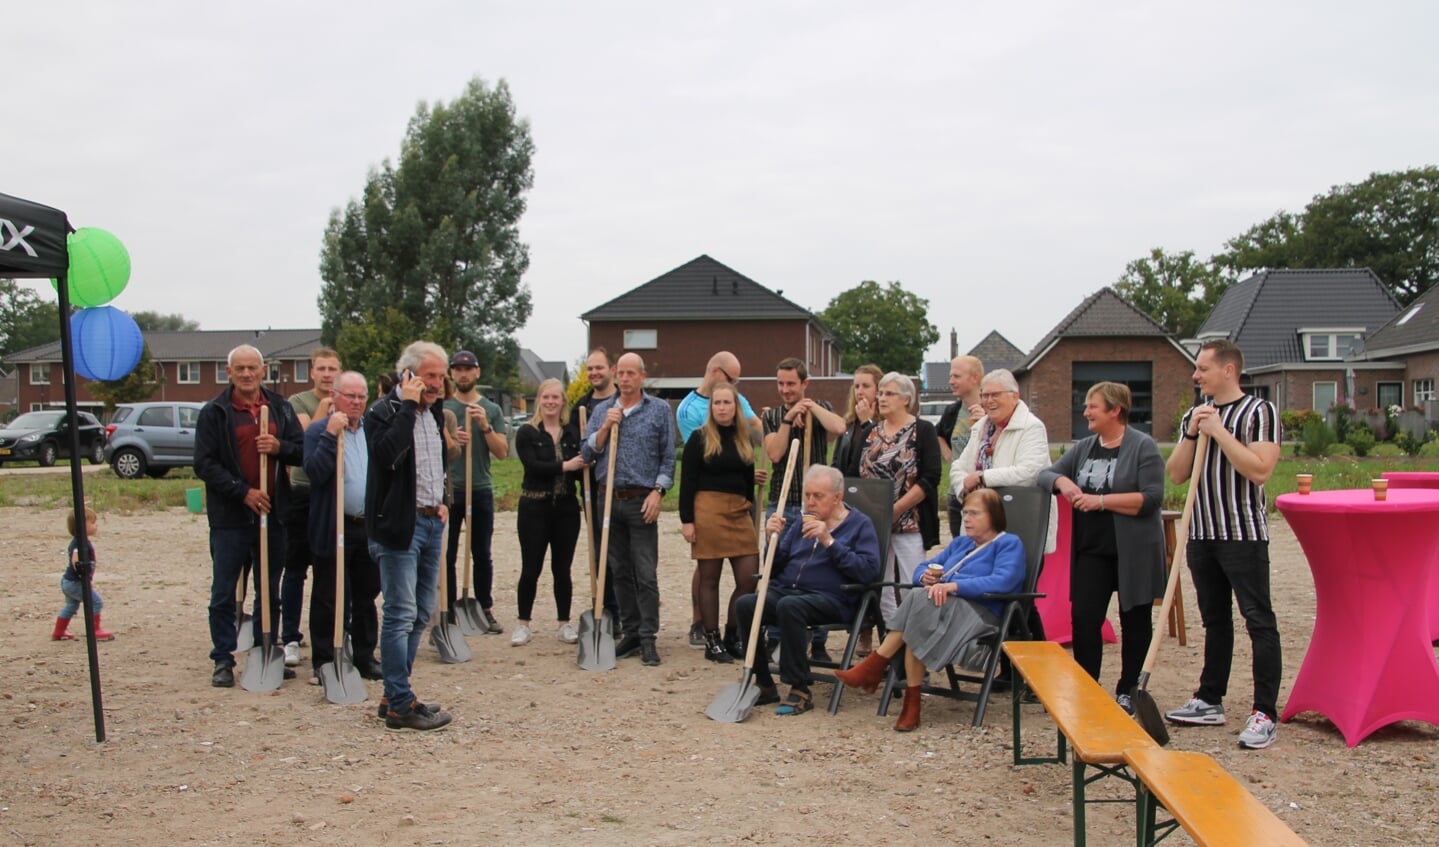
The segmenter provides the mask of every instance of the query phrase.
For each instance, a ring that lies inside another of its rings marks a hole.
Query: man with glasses
[[[703,426],[707,418],[712,390],[716,385],[736,386],[741,375],[741,365],[736,356],[727,350],[713,354],[707,365],[705,374],[699,387],[683,398],[676,410],[681,446],[686,443],[693,432]],[[699,569],[696,565],[692,578],[692,623],[688,638],[689,647],[696,649],[704,649],[704,632],[699,609]],[[759,445],[763,439],[761,422],[744,396],[736,389],[740,405],[740,413],[747,423],[753,443]],[[764,472],[756,469],[757,483],[763,484]]]
[[[337,564],[335,498],[334,494],[339,440],[344,438],[343,521],[345,566],[350,632],[356,668],[364,679],[382,680],[381,668],[375,656],[379,635],[376,602],[380,592],[380,571],[368,551],[368,539],[365,530],[365,489],[368,471],[368,448],[361,424],[368,398],[365,375],[349,370],[338,377],[332,397],[334,412],[317,419],[306,429],[304,437],[304,467],[315,492],[309,513],[308,542],[314,554],[314,581],[310,598],[309,619],[313,674],[317,677],[320,665],[334,660],[336,645],[332,644],[335,613],[346,614],[344,609],[337,610],[334,605]]]

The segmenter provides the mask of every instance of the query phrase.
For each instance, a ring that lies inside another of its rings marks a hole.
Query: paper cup
[[[1298,493],[1302,495],[1307,495],[1311,493],[1312,489],[1313,474],[1302,473],[1296,475]]]
[[[1388,479],[1379,479],[1373,479],[1371,482],[1374,494],[1375,501],[1387,501]]]

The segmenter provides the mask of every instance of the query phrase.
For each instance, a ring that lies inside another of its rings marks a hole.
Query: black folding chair
[[[975,727],[982,725],[989,697],[1001,668],[1002,642],[1009,640],[1035,640],[1044,636],[1031,630],[1029,621],[1037,616],[1035,600],[1045,595],[1035,592],[1044,560],[1052,495],[1032,485],[996,488],[1004,508],[1008,532],[1019,537],[1025,548],[1026,574],[1022,591],[1017,593],[986,593],[980,599],[1004,602],[1004,609],[989,658],[982,673],[967,672],[952,665],[944,667],[949,687],[925,685],[923,692],[960,700],[975,700],[977,705],[971,725]],[[894,662],[887,676],[878,714],[886,714],[896,686],[897,676]],[[980,685],[978,694],[963,691],[961,682]]]

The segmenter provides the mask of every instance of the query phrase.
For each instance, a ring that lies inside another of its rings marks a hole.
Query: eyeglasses
[[[878,392],[878,396],[883,397],[895,397],[902,396],[900,392],[889,390],[882,390]]]
[[[363,402],[367,400],[367,394],[363,393],[354,393],[336,392],[337,396],[343,399],[353,402]]]
[[[992,400],[998,399],[1003,396],[1012,393],[1008,391],[1002,391],[1000,392],[981,392],[979,396],[981,401]]]
[[[737,381],[737,377],[731,376],[726,370],[722,368],[718,368],[729,384],[734,385]]]
[[[983,511],[975,509],[963,509],[961,513],[963,517],[973,518],[984,514]]]

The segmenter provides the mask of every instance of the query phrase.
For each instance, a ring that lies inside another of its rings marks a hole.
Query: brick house
[[[1073,441],[1089,434],[1083,415],[1085,394],[1095,383],[1108,380],[1129,385],[1134,403],[1129,423],[1160,441],[1174,441],[1176,414],[1193,404],[1193,357],[1150,317],[1118,295],[1112,288],[1106,287],[1086,298],[1048,333],[1015,369],[1022,398],[1046,425],[1051,442]],[[993,367],[985,360],[986,371]]]
[[[267,387],[287,396],[309,385],[309,353],[320,345],[320,328],[308,329],[256,330],[204,330],[143,333],[157,376],[164,379],[150,399],[204,402],[214,398],[228,382],[225,367],[228,351],[244,343],[260,349],[269,367]],[[18,352],[7,358],[18,379],[18,410],[27,411],[64,406],[63,371],[59,341]],[[77,376],[77,405],[97,412],[103,405],[91,396],[87,387],[89,381]]]
[[[1371,360],[1364,356],[1367,336],[1399,317],[1399,305],[1371,269],[1355,269],[1291,269],[1262,271],[1229,287],[1199,330],[1198,341],[1224,337],[1235,341],[1245,354],[1245,389],[1272,402],[1281,410],[1314,410],[1325,412],[1342,400],[1363,411],[1406,402],[1404,360]]]
[[[1397,405],[1419,408],[1431,426],[1439,419],[1439,404],[1435,392],[1436,381],[1439,377],[1439,286],[1434,286],[1378,329],[1366,337],[1364,352],[1357,358],[1367,362],[1402,363],[1404,368],[1398,392],[1390,388],[1388,393],[1397,395]],[[1394,399],[1389,396],[1380,399],[1376,393],[1376,401]],[[1384,371],[1386,375],[1394,376],[1394,371]]]
[[[772,404],[778,399],[773,386],[774,364],[791,355],[806,360],[812,381],[809,396],[829,400],[839,411],[845,408],[849,379],[840,375],[840,349],[831,331],[815,314],[704,254],[581,315],[588,325],[588,349],[603,345],[614,357],[626,352],[638,353],[646,361],[650,393],[668,399],[679,399],[700,384],[708,360],[716,351],[731,350],[743,366],[742,390],[756,407]]]

